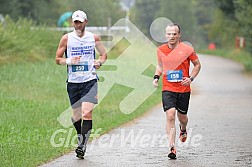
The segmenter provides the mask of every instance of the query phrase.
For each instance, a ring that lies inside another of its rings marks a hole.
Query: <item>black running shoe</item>
[[[76,157],[81,158],[79,159],[84,159],[85,151],[87,151],[82,149],[84,148],[80,147],[77,147],[75,151],[76,153]]]
[[[172,159],[176,159],[176,151],[175,147],[171,147],[170,152],[168,155],[169,158]]]

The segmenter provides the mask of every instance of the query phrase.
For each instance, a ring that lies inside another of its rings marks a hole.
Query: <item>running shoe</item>
[[[174,146],[172,148],[171,146],[170,153],[168,155],[169,158],[172,159],[176,159],[176,150]]]
[[[180,129],[180,133],[179,138],[181,142],[185,142],[187,138],[187,131],[186,130],[182,131],[181,129],[181,125],[179,125]]]
[[[82,149],[84,148],[80,147],[77,147],[75,151],[76,153],[76,157],[81,158],[79,159],[84,159],[85,151],[87,151]]]

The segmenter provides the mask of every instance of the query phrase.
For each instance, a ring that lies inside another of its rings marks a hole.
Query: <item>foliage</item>
[[[182,40],[184,40],[189,41],[195,45],[200,44],[203,38],[202,38],[198,35],[200,31],[200,29],[197,25],[197,19],[195,7],[198,4],[193,1],[194,0],[186,1],[160,0],[137,0],[135,6],[132,11],[132,17],[133,23],[137,25],[142,32],[147,36],[150,37],[150,34],[149,29],[152,22],[156,19],[161,18],[159,17],[164,17],[172,21],[180,24],[182,32]]]
[[[227,18],[231,19],[235,19],[234,13],[235,15],[235,10],[234,1],[232,0],[216,0],[216,3],[219,8],[224,14]]]
[[[235,13],[235,17],[237,18],[238,22],[239,36],[243,36],[247,42],[247,46],[246,48],[250,53],[252,57],[252,23],[250,18],[252,18],[252,1],[246,0],[236,0],[238,1],[234,1],[234,3],[236,8]]]
[[[132,8],[132,13],[130,16],[130,18],[133,22],[146,36],[150,37],[150,33],[149,30],[151,23],[158,17],[156,17],[158,9],[160,8],[160,0],[155,1],[151,0],[137,0],[133,9]]]
[[[108,26],[108,18],[111,18],[112,24],[125,15],[119,5],[119,1],[107,0],[63,0],[65,1],[57,0],[46,0],[42,1],[26,0],[16,0],[10,1],[0,0],[0,13],[5,15],[9,14],[12,19],[16,21],[21,17],[25,17],[26,18],[31,19],[36,23],[44,23],[51,26],[56,26],[57,21],[61,14],[65,12],[72,11],[72,12],[79,9],[86,11],[89,19],[90,20],[89,25],[96,26]]]
[[[235,36],[241,36],[245,37],[247,49],[252,53],[252,23],[249,18],[252,18],[252,1],[246,0],[216,0],[212,1],[204,0],[190,0],[186,1],[162,0],[136,0],[134,5],[130,12],[130,19],[146,36],[150,37],[149,29],[152,22],[159,17],[165,17],[172,20],[173,22],[177,22],[181,25],[183,32],[182,38],[191,42],[195,45],[202,47],[207,46],[208,43],[215,42],[218,47],[234,47],[234,42]],[[110,19],[112,25],[118,20],[125,17],[126,13],[122,9],[120,5],[120,0],[116,1],[112,0],[59,0],[46,0],[42,1],[24,0],[14,0],[10,1],[0,0],[0,13],[4,15],[9,15],[14,21],[18,21],[20,17],[34,20],[33,23],[38,24],[44,23],[51,26],[56,26],[57,20],[62,13],[79,9],[86,11],[89,19],[88,26],[107,26]]]
[[[60,4],[54,0],[45,0],[41,1],[27,0],[11,0],[13,1],[0,0],[0,5],[1,3],[0,9],[0,13],[6,15],[8,14],[12,19],[17,20],[21,17],[24,17],[28,19],[31,19],[36,22],[41,23],[51,23],[55,22],[53,21],[58,18],[57,7]]]
[[[112,25],[121,18],[123,18],[125,15],[120,6],[119,1],[107,0],[81,0],[83,1],[77,0],[67,0],[71,2],[72,6],[72,10],[76,9],[80,9],[86,12],[88,16],[89,21],[88,25],[93,26],[108,26],[108,20],[110,17],[112,24]]]
[[[218,10],[213,14],[215,14],[214,17],[219,19],[214,19],[214,20],[210,26],[209,28],[208,35],[209,33],[209,38],[212,42],[216,43],[217,47],[225,48],[231,48],[235,46],[235,37],[237,33],[237,29],[232,28],[234,27],[236,23],[231,21],[232,20],[226,19],[226,18],[224,14],[220,11]]]
[[[160,10],[158,11],[157,16],[160,17],[165,17],[169,19],[174,22],[179,23],[181,27],[182,39],[190,42],[195,43],[196,33],[197,35],[198,31],[196,23],[197,23],[195,15],[194,6],[192,2],[193,1],[187,1],[186,3],[183,1],[161,0]]]
[[[211,40],[213,39],[209,39],[209,30],[212,30],[209,28],[214,19],[214,13],[216,9],[215,9],[216,7],[214,1],[200,0],[196,1],[194,1],[195,11],[197,21],[197,25],[199,29],[199,32],[196,39],[201,38],[201,41],[199,41],[201,44],[201,48],[205,46],[211,42],[216,42]]]
[[[220,41],[219,44],[222,47],[233,47],[235,42],[235,40],[234,42],[236,36],[244,36],[247,44],[247,49],[251,54],[252,56],[252,24],[250,20],[252,16],[252,1],[244,0],[216,0],[216,5],[217,3],[218,8],[216,11],[214,18],[215,21],[211,23],[209,34],[209,38],[212,39],[216,39],[216,41]]]

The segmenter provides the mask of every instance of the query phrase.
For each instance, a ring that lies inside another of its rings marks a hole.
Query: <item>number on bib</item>
[[[182,81],[183,75],[183,71],[181,70],[168,70],[167,73],[167,80],[170,82],[178,82]]]
[[[88,71],[88,64],[86,61],[84,65],[72,65],[72,72],[83,72]]]

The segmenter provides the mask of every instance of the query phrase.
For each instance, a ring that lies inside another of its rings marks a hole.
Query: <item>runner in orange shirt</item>
[[[176,131],[175,126],[175,116],[177,110],[177,116],[179,121],[180,133],[179,137],[181,142],[185,142],[187,138],[187,133],[186,128],[188,121],[187,113],[189,104],[191,90],[190,85],[199,72],[201,67],[201,65],[197,55],[192,47],[185,43],[180,41],[181,34],[180,29],[180,25],[176,24],[166,26],[166,37],[168,38],[168,42],[160,46],[157,51],[157,58],[158,62],[155,73],[153,82],[153,86],[157,88],[159,78],[163,73],[163,77],[162,98],[163,108],[166,113],[166,132],[169,139],[169,143],[170,151],[168,155],[169,159],[176,159],[175,138]],[[190,61],[194,66],[190,74]]]

